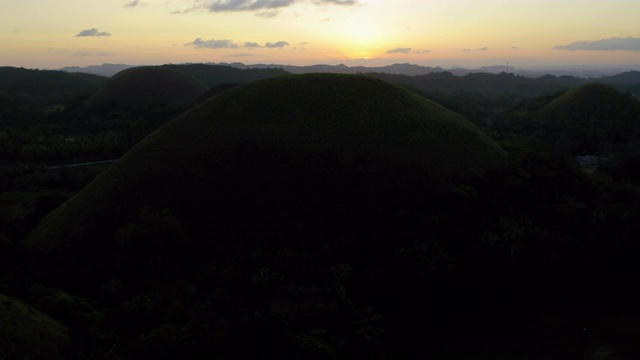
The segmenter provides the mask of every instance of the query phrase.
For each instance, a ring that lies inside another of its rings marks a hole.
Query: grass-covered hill
[[[0,67],[0,93],[2,97],[10,97],[30,105],[47,106],[60,104],[68,101],[76,96],[90,94],[98,90],[107,79],[96,75],[77,73],[72,74],[60,71],[44,70],[38,70],[10,67]]]
[[[69,332],[64,326],[32,307],[0,293],[0,359],[14,359],[25,360],[42,358],[65,359],[71,354]]]
[[[207,64],[169,64],[161,67],[181,72],[192,76],[200,81],[210,88],[225,84],[234,83],[246,83],[276,76],[280,76],[290,74],[282,69],[274,68],[239,69],[230,66]]]
[[[161,67],[138,67],[124,70],[117,74],[108,81],[103,88],[91,97],[87,103],[90,108],[105,109],[143,109],[148,106],[165,103],[187,104],[195,102],[199,96],[207,91],[207,87],[201,82],[187,74]]]
[[[535,126],[540,134],[552,144],[556,146],[569,149],[573,153],[587,153],[606,154],[637,141],[640,131],[640,102],[629,94],[624,94],[609,86],[595,83],[591,83],[576,88],[566,93],[547,104],[536,116]]]
[[[129,224],[139,218],[142,212],[162,215],[168,228],[178,223],[190,239],[214,239],[231,238],[258,231],[281,233],[331,224],[340,219],[354,219],[382,213],[395,213],[422,203],[427,193],[442,181],[467,172],[486,169],[502,162],[503,150],[467,120],[445,108],[391,84],[370,77],[322,74],[277,77],[233,88],[170,122],[146,138],[80,193],[48,216],[29,238],[29,246],[55,262],[63,259],[69,277],[102,270],[98,265],[112,268],[110,255]]]

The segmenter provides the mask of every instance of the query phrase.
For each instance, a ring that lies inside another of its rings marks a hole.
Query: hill
[[[169,69],[181,72],[192,76],[200,81],[210,88],[225,84],[234,83],[246,83],[276,76],[288,75],[288,72],[278,68],[240,69],[229,66],[206,64],[183,64],[179,65],[162,65],[163,68]]]
[[[76,96],[90,94],[98,90],[107,78],[95,75],[80,73],[76,73],[72,74],[60,71],[44,70],[34,70],[21,68],[7,67],[0,67],[0,94],[4,93],[3,97],[6,96],[14,97],[26,104],[32,105],[43,106],[54,105],[63,103],[72,99]]]
[[[79,72],[99,75],[101,76],[110,77],[126,69],[136,67],[132,65],[120,64],[111,64],[105,63],[101,65],[96,65],[84,67],[72,66],[59,69],[61,71],[73,73]]]
[[[462,117],[436,104],[386,82],[364,76],[317,74],[272,78],[233,88],[168,123],[141,142],[81,192],[47,217],[29,239],[30,246],[40,252],[59,269],[65,267],[65,282],[77,276],[80,267],[89,278],[115,265],[108,254],[118,243],[117,237],[143,212],[160,216],[166,226],[177,225],[181,230],[164,229],[166,235],[184,231],[187,239],[227,238],[223,247],[238,247],[249,234],[265,232],[288,233],[362,219],[369,219],[376,214],[395,213],[421,204],[431,189],[447,179],[474,170],[482,170],[501,162],[505,152],[478,129]],[[56,262],[65,258],[64,265]]]
[[[609,86],[595,83],[591,83],[576,88],[555,99],[545,106],[536,116],[537,131],[554,145],[567,148],[574,154],[587,153],[606,154],[634,141],[640,136],[640,102],[630,95],[622,93]]]
[[[160,67],[139,67],[124,70],[117,74],[108,81],[103,88],[91,97],[87,102],[89,107],[110,109],[114,107],[120,109],[143,109],[150,105],[161,103],[168,103],[187,104],[192,103],[207,90],[206,86],[191,76],[184,73]]]
[[[2,346],[0,346],[0,359],[33,359],[40,358],[67,359],[71,351],[68,330],[60,324],[30,306],[0,293],[0,339],[2,339]]]

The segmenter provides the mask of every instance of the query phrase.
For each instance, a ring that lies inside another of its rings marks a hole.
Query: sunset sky
[[[275,0],[0,0],[0,66],[52,69],[73,65],[82,66],[106,63],[123,63],[132,65],[195,62],[231,62],[303,65],[317,64],[380,65],[403,63],[448,67],[455,66],[511,65],[517,67],[584,65],[640,65],[640,0]]]

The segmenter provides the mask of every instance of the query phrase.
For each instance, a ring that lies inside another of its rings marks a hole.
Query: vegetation
[[[4,295],[0,293],[0,339],[2,339],[2,346],[0,346],[0,359],[11,359],[22,360],[42,358],[65,359],[71,354],[68,330],[57,322],[28,305]]]
[[[637,99],[603,85],[586,85],[566,91],[571,79],[548,77],[546,90],[522,78],[502,75],[453,78],[449,89],[420,88],[404,83],[411,92],[365,76],[313,75],[274,78],[240,86],[222,85],[211,90],[195,108],[162,126],[185,108],[161,103],[135,111],[118,108],[88,118],[84,101],[93,94],[71,95],[44,108],[8,90],[3,94],[2,141],[0,209],[0,288],[13,310],[0,304],[0,358],[58,357],[72,359],[192,358],[443,359],[637,359],[640,338],[638,296],[633,285],[640,271],[637,260],[640,217],[640,188]],[[59,164],[116,158],[128,152],[118,163],[56,168]],[[587,151],[596,161],[581,166],[575,158]],[[160,129],[126,152],[137,140],[160,125]],[[487,84],[464,85],[472,78]],[[424,97],[463,114],[464,118]],[[522,91],[510,84],[521,81]]]
[[[88,106],[98,108],[102,111],[115,109],[143,109],[149,106],[165,103],[191,104],[208,89],[205,85],[185,73],[161,67],[137,67],[122,71],[110,79],[103,88],[91,97],[88,101]]]

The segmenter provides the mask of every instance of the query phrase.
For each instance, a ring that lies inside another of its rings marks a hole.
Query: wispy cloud
[[[262,46],[255,42],[245,42],[243,46],[243,47],[248,48],[259,48]]]
[[[483,48],[472,49],[468,48],[462,49],[463,52],[467,52],[476,51],[485,52],[489,50],[489,48],[487,47],[481,47]]]
[[[240,11],[253,11],[267,9],[276,9],[289,6],[295,2],[295,0],[217,0],[209,3],[207,7],[210,11],[215,12]]]
[[[424,54],[429,53],[432,51],[430,50],[418,50],[414,51],[414,53],[419,54]]]
[[[100,37],[111,36],[111,34],[107,32],[100,32],[98,29],[94,28],[90,28],[92,29],[87,29],[82,31],[75,35],[75,37]]]
[[[411,52],[412,49],[410,48],[396,48],[394,49],[389,50],[385,53],[390,54],[395,54],[399,53],[406,54],[410,52]]]
[[[243,45],[239,45],[232,40],[226,39],[220,40],[214,39],[204,40],[200,38],[196,38],[194,41],[184,44],[186,46],[192,46],[197,49],[229,49],[246,48],[250,49],[265,48],[281,48],[289,45],[289,43],[285,41],[279,41],[274,43],[268,42],[262,45],[256,42],[246,42],[245,41]]]
[[[352,6],[360,4],[360,0],[194,0],[194,5],[190,8],[180,11],[173,11],[172,14],[182,14],[197,10],[204,10],[212,12],[244,12],[242,11],[254,12],[257,16],[269,18],[278,15],[278,10],[289,7],[297,3],[310,2],[315,5],[320,6],[324,5],[329,6]]]
[[[71,54],[75,57],[97,57],[112,56],[113,54],[114,53],[105,52],[101,52],[81,51],[76,51]]]
[[[628,38],[614,38],[591,41],[579,41],[566,45],[558,45],[552,49],[561,50],[578,51],[582,50],[591,51],[625,51],[640,52],[640,38],[626,37]]]
[[[231,40],[218,40],[212,39],[208,40],[204,40],[200,38],[197,38],[192,42],[185,44],[185,46],[192,46],[198,49],[206,48],[211,49],[234,49],[240,47]]]
[[[145,6],[148,4],[138,1],[140,0],[134,0],[125,4],[124,7],[132,7]]]
[[[224,55],[224,57],[249,57],[256,56],[255,54],[249,53],[240,53],[236,54],[232,54]]]
[[[279,41],[274,43],[268,42],[264,45],[267,48],[281,48],[287,46],[289,46],[289,43],[285,41]]]
[[[274,17],[278,15],[278,11],[276,10],[270,10],[266,11],[260,11],[255,14],[256,16],[266,18],[270,18]]]
[[[329,4],[347,6],[351,6],[355,5],[359,3],[359,1],[355,0],[317,0],[314,2],[322,4]]]

